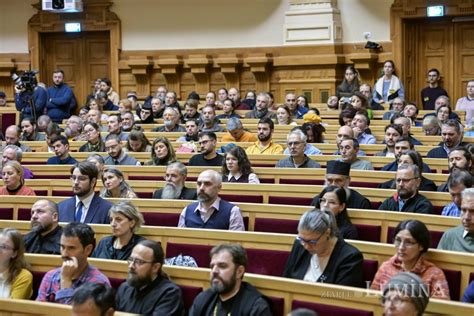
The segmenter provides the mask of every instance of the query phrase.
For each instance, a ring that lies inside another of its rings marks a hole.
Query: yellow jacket
[[[278,144],[271,142],[266,146],[262,148],[261,149],[260,144],[258,140],[255,144],[247,148],[246,151],[247,154],[279,154],[283,153],[284,149],[283,148],[280,144]]]
[[[33,293],[33,288],[32,290],[33,282],[33,277],[30,271],[26,270],[27,269],[22,269],[21,271],[13,281],[11,287],[10,298],[15,299],[30,299]]]

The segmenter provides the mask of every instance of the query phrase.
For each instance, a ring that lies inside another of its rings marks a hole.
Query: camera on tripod
[[[27,91],[33,91],[36,86],[38,82],[36,77],[37,71],[24,71],[20,76],[15,73],[12,74],[12,78],[15,83],[16,87],[19,89],[24,89]]]

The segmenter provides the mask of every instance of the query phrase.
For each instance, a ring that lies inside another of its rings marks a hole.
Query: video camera
[[[33,91],[36,86],[38,82],[36,77],[37,71],[25,71],[19,76],[15,73],[12,74],[12,78],[16,85],[18,89],[24,89],[27,91]]]

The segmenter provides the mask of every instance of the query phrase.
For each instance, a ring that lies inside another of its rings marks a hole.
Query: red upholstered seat
[[[29,208],[19,208],[18,211],[18,220],[22,220],[29,221],[31,218],[31,209]]]
[[[368,241],[373,242],[380,242],[381,230],[381,226],[370,225],[360,224],[354,224],[354,225],[357,229],[359,237],[358,240]]]
[[[194,258],[199,267],[209,267],[210,261],[209,253],[213,246],[203,245],[190,245],[186,244],[172,243],[168,242],[166,248],[166,257],[169,258],[177,256],[181,254],[184,256],[190,256]]]
[[[378,210],[378,209],[382,203],[383,202],[377,202],[371,201],[371,203],[372,209],[377,210]]]
[[[444,206],[435,206],[434,204],[433,209],[433,213],[437,215],[441,215],[442,213],[442,209],[443,211]]]
[[[293,205],[297,205],[306,206],[310,207],[312,200],[312,198],[296,197],[289,197],[273,196],[269,196],[269,204],[276,204]]]
[[[267,218],[256,218],[255,220],[254,231],[279,233],[296,234],[297,232],[298,220],[275,219]]]
[[[130,175],[129,178],[129,180],[144,180],[151,181],[149,180],[156,181],[164,181],[164,177],[162,176],[155,176],[149,175],[151,176],[135,175]]]
[[[112,288],[114,288],[116,291],[122,283],[126,281],[125,279],[121,278],[109,278],[110,283]]]
[[[3,220],[12,220],[13,218],[13,208],[0,208],[0,219]]]
[[[274,179],[263,179],[261,178],[259,179],[261,183],[271,184],[275,183]]]
[[[165,213],[145,212],[147,211],[143,212],[142,213],[145,221],[145,225],[154,226],[158,226],[177,227],[179,220],[179,218],[180,214],[176,213]]]
[[[248,258],[248,266],[246,271],[250,273],[254,273],[258,274],[276,276],[282,276],[285,266],[289,256],[289,252],[287,251],[270,250],[260,249],[246,249],[247,254]]]
[[[202,287],[198,287],[183,285],[179,285],[180,288],[182,292],[182,295],[185,309],[188,311],[192,305],[193,302],[195,298],[198,294],[202,292],[203,288]]]
[[[364,259],[363,264],[363,268],[364,280],[372,282],[378,269],[378,261],[376,260]]]
[[[469,283],[473,281],[474,281],[474,272],[471,272],[469,276]]]
[[[137,196],[140,198],[147,199],[151,199],[153,196],[153,192],[136,192]]]
[[[53,188],[52,192],[52,196],[67,196],[69,197],[74,195],[72,191],[73,190],[54,190]]]
[[[292,304],[292,310],[299,308],[306,308],[317,312],[319,316],[373,316],[373,312],[354,309],[337,306],[328,305],[294,300]],[[336,289],[334,296],[336,299],[338,294]]]
[[[284,298],[276,297],[271,297],[267,296],[268,300],[271,301],[271,305],[270,306],[272,311],[272,315],[275,316],[283,316],[284,314]]]
[[[351,181],[350,185],[354,187],[371,188],[378,188],[379,183],[373,182],[365,182],[355,181]]]
[[[226,201],[235,202],[254,203],[263,203],[263,197],[259,195],[245,195],[223,194],[219,194],[219,196]]]
[[[46,272],[32,271],[33,279],[33,294],[31,298],[32,299],[36,299],[41,282]]]
[[[66,174],[50,175],[36,175],[35,173],[34,178],[35,179],[70,179],[70,175]]]
[[[280,184],[289,184],[308,185],[324,185],[324,181],[325,182],[323,179],[280,179]]]
[[[461,271],[458,270],[442,269],[444,273],[448,283],[450,294],[450,296],[451,300],[458,301],[460,300],[460,296],[461,276]]]
[[[39,196],[46,196],[48,195],[48,191],[46,190],[34,190],[36,195]]]

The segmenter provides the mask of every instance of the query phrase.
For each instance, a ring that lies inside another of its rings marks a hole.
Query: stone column
[[[337,0],[289,0],[290,8],[285,14],[284,35],[284,45],[334,44],[342,42],[342,26],[341,22],[340,11],[337,7]]]

